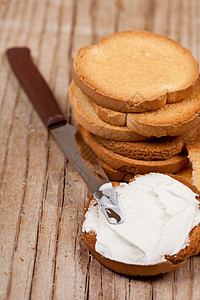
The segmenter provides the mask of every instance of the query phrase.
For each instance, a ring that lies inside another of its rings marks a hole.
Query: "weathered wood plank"
[[[163,299],[166,300],[172,300],[174,296],[174,290],[175,272],[167,274],[157,276],[156,278],[153,278],[152,283],[152,297],[159,300]]]
[[[15,19],[17,9],[13,6],[7,4],[6,7],[5,12],[2,11],[0,21],[0,36],[1,40],[0,51],[1,54],[0,59],[0,63],[1,67],[0,72],[1,88],[0,91],[0,109],[2,109],[2,103],[5,99],[5,95],[7,87],[9,71],[10,71],[8,67],[7,69],[5,66],[7,62],[4,53],[5,49],[6,49],[9,38],[12,38],[12,41],[15,43],[18,37],[18,34],[15,35],[15,37],[8,34],[9,33],[11,24],[13,19]]]
[[[193,293],[192,284],[193,272],[191,269],[191,263],[192,257],[190,260],[189,258],[183,268],[180,269],[175,272],[174,283],[174,299],[178,299],[176,300],[183,298],[183,297],[187,299],[192,299],[192,291]]]
[[[86,45],[88,45],[92,43],[92,25],[90,16],[90,12],[92,4],[92,0],[85,1],[77,0],[75,10],[76,8],[76,13],[74,23],[74,29],[73,42],[72,47],[71,58],[73,58],[78,50],[82,47]]]
[[[192,278],[192,298],[194,299],[198,299],[199,295],[200,285],[200,265],[199,261],[200,257],[198,256],[191,258],[191,271],[193,275]]]
[[[119,24],[118,29],[119,31],[126,30],[148,30],[149,28],[149,22],[153,19],[149,17],[150,9],[149,11],[151,1],[145,0],[139,1],[133,0],[135,1],[123,0],[118,2],[119,16]]]
[[[21,210],[20,216],[18,237],[14,254],[13,261],[12,274],[10,282],[10,291],[9,293],[10,299],[28,299],[31,285],[36,249],[37,239],[38,221],[44,186],[46,171],[47,152],[44,146],[44,142],[47,137],[43,127],[41,123],[29,126],[28,141],[28,164],[27,181],[25,185],[24,198]]]
[[[63,183],[64,165],[63,160],[63,156],[60,149],[58,149],[58,145],[53,141],[50,141],[50,146],[51,150],[49,154],[48,168],[47,175],[47,183],[43,200],[42,205],[39,226],[36,259],[34,267],[34,271],[32,280],[31,295],[31,299],[50,299],[52,295],[53,291],[54,272],[56,256],[57,228],[58,229],[59,218],[61,213],[62,203]],[[45,289],[43,288],[45,285]]]
[[[88,251],[82,239],[81,232],[81,226],[83,215],[84,202],[83,199],[87,198],[86,187],[81,178],[77,176],[77,172],[69,164],[66,171],[64,203],[63,204],[63,211],[60,223],[58,244],[57,253],[58,253],[56,265],[54,299],[68,299],[69,295],[74,299],[84,299],[86,278],[87,276],[87,265],[89,257]]]
[[[9,295],[10,299],[28,299],[30,290],[36,245],[37,231],[39,212],[43,186],[45,181],[46,163],[47,146],[45,146],[47,134],[37,115],[34,123],[35,113],[32,116],[33,122],[30,126],[27,126],[29,130],[28,142],[29,150],[28,148],[27,167],[27,173],[28,179],[26,187],[28,188],[24,192],[23,208],[21,208],[21,212],[19,226],[18,238],[14,256],[13,259],[13,265],[12,276],[10,282]],[[38,12],[40,11],[42,17],[42,10],[43,12],[43,18],[41,18],[41,23],[44,18],[45,6],[38,5]],[[33,42],[38,46],[39,40],[39,36],[34,34],[35,38]],[[34,19],[31,11],[32,21],[31,25],[34,25],[34,21],[38,23],[38,19]],[[29,236],[29,240],[27,240],[27,235]],[[26,281],[22,280],[26,277]],[[28,112],[25,111],[22,115]],[[29,39],[32,32],[30,32]],[[25,101],[30,105],[26,99]]]
[[[149,299],[153,299],[153,286],[150,278],[136,278],[134,279],[130,279],[129,290],[130,299],[135,299],[133,300],[142,299],[148,300]]]
[[[0,125],[2,129],[0,133],[1,149],[2,154],[0,160],[0,182],[1,178],[2,169],[4,165],[7,143],[8,143],[9,133],[13,119],[12,116],[13,115],[16,103],[15,99],[16,99],[15,95],[19,92],[18,85],[14,79],[13,81],[13,75],[10,79],[11,72],[5,55],[5,50],[9,47],[17,44],[24,43],[27,37],[19,31],[24,28],[20,22],[28,22],[27,27],[30,31],[30,13],[33,6],[28,7],[26,14],[23,14],[25,8],[21,5],[17,6],[11,6],[11,15],[8,9],[8,20],[12,20],[16,23],[18,23],[18,31],[15,27],[13,28],[14,34],[9,36],[10,28],[9,26],[8,30],[5,29],[6,35],[3,35],[3,30],[1,30],[1,37],[2,35],[6,38],[2,40],[0,51],[1,55],[1,60],[0,79],[3,87],[0,92]],[[9,84],[10,80],[14,87],[12,90],[9,88]],[[9,22],[10,27],[12,23]]]
[[[99,1],[92,1],[91,4],[90,13],[91,17],[92,35],[92,42],[93,44],[97,42],[100,39],[108,35],[113,33],[115,30],[115,25],[117,21],[116,19],[117,17],[118,8],[115,4],[115,0],[107,1],[103,1],[97,0]]]
[[[18,233],[21,217],[21,208],[23,203],[26,183],[28,162],[28,135],[31,112],[31,107],[23,93],[19,92],[18,85],[12,74],[9,83],[5,83],[7,87],[3,97],[0,120],[1,120],[1,142],[0,144],[2,156],[1,173],[1,216],[0,220],[3,231],[1,231],[1,265],[0,269],[2,281],[0,294],[1,294],[2,299],[10,294],[11,280],[13,272],[13,260],[18,239]],[[23,22],[28,22],[32,8],[32,4],[26,8],[21,2],[20,6],[14,7],[15,14],[13,17],[15,22],[19,25],[17,32],[13,26],[13,30],[14,34],[7,40],[7,46],[25,42],[28,34],[23,34]],[[4,57],[6,72],[11,72],[7,62]],[[5,47],[0,54],[4,55]],[[27,24],[27,29],[31,28]],[[9,33],[11,29],[10,27],[8,33]]]
[[[34,261],[34,257],[30,254],[27,258],[29,252],[24,250],[24,243],[27,238],[27,231],[22,231],[28,226],[31,230],[32,236],[32,240],[28,242],[33,242],[32,249],[30,243],[27,247],[27,249],[29,245],[29,249],[32,254],[34,249],[35,251],[35,247],[37,235],[37,227],[38,223],[37,221],[39,209],[39,205],[37,208],[37,204],[41,205],[40,204],[42,194],[37,200],[37,190],[34,185],[35,181],[35,176],[37,176],[37,173],[41,171],[43,164],[46,169],[46,159],[43,157],[41,161],[39,161],[39,156],[34,158],[33,162],[30,159],[30,167],[33,172],[34,170],[34,163],[38,164],[37,165],[36,173],[35,175],[31,174],[30,177],[33,180],[30,180],[30,185],[32,185],[32,189],[33,193],[35,188],[35,194],[32,194],[32,199],[28,198],[27,203],[25,201],[24,206],[29,219],[29,222],[25,222],[20,225],[22,225],[22,229],[21,240],[19,236],[18,247],[16,257],[16,262],[14,258],[14,269],[13,274],[14,272],[13,281],[11,287],[12,287],[10,295],[12,299],[12,293],[16,300],[18,296],[19,299],[25,299],[25,295],[23,293],[23,288],[27,289],[27,288],[21,279],[15,271],[17,270],[21,276],[24,276],[23,271],[25,271],[25,266],[28,267],[28,274],[29,278],[27,280],[29,279],[29,289],[27,294],[29,297],[30,287],[30,279],[32,279],[32,274],[30,266],[30,260],[33,266]],[[38,37],[37,32],[34,35],[35,38],[32,37],[31,41],[34,45],[33,44],[34,48],[39,45],[40,40],[40,34]],[[34,112],[33,117],[33,124],[29,127],[34,130],[34,125],[36,126],[42,123]],[[31,213],[36,217],[34,226],[30,227],[30,217]],[[41,185],[42,188],[46,178],[41,178],[41,180],[37,181],[37,186],[39,190]],[[23,263],[21,266],[17,259],[19,259],[18,254],[21,253],[20,251],[24,252],[25,258],[21,255],[20,258]],[[35,210],[30,209],[33,204],[33,200],[36,196],[37,201]],[[34,141],[32,146],[35,150],[40,152],[42,147],[34,148],[38,144]],[[43,127],[42,129],[40,125],[40,130],[44,130],[43,131],[47,137],[46,131]],[[49,69],[45,68],[47,75],[50,74]],[[41,5],[38,5],[38,10],[42,11]],[[45,8],[44,12],[46,13],[46,5],[44,2],[44,8]],[[29,187],[29,191],[28,195],[30,196],[31,189]],[[18,286],[23,286],[19,291]],[[38,20],[35,18],[36,24],[38,24]],[[41,137],[41,133],[40,136],[37,131],[38,137]],[[30,153],[34,155],[34,150]],[[45,142],[40,141],[41,145]],[[19,292],[16,295],[16,290]],[[38,27],[35,25],[34,29]],[[45,147],[46,151],[47,153],[47,147]],[[26,224],[23,228],[24,223]],[[39,14],[38,11],[37,18]],[[32,20],[34,26],[33,18]],[[53,34],[56,36],[56,33]],[[55,7],[52,8],[55,9]],[[53,61],[53,59],[50,60]]]
[[[0,238],[2,247],[1,250],[1,265],[0,269],[2,281],[1,290],[1,295],[5,295],[5,293],[9,292],[9,285],[13,261],[14,249],[17,239],[19,222],[20,218],[21,204],[23,203],[24,191],[26,180],[27,158],[27,140],[28,126],[30,119],[30,108],[25,99],[25,101],[20,101],[16,107],[12,130],[10,134],[9,144],[7,150],[8,152],[2,181],[1,200],[1,236]],[[22,117],[25,108],[27,110],[26,115]]]
[[[47,173],[47,179],[48,183],[46,187],[46,194],[44,199],[41,217],[39,224],[38,240],[37,245],[37,250],[32,283],[31,288],[31,299],[47,299],[52,297],[54,289],[55,271],[57,248],[58,229],[62,210],[63,191],[64,157],[56,143],[50,137],[49,144],[49,157]],[[56,74],[58,71],[56,63],[57,61],[57,48],[60,42],[60,21],[63,15],[62,9],[63,7],[63,0],[56,3],[53,1],[46,12],[46,21],[41,40],[41,55],[44,59],[41,66],[42,73],[46,74],[53,86]],[[63,103],[65,102],[61,99],[58,99]],[[44,284],[46,288],[43,289]],[[63,60],[66,57],[62,57]]]
[[[71,291],[71,297],[74,299],[85,299],[87,276],[87,268],[89,253],[83,242],[81,231],[81,225],[83,216],[84,200],[87,196],[87,189],[85,184],[76,171],[70,165],[67,167],[63,211],[60,223],[59,232],[57,252],[60,254],[57,256],[55,277],[54,298],[57,299],[70,299],[69,291]],[[80,1],[74,3],[72,21],[74,28],[70,36],[71,40],[68,48],[69,58],[68,64],[79,47],[91,42],[90,31],[90,20],[89,16],[91,1],[86,2]],[[71,63],[66,79],[66,85],[71,76]],[[86,41],[87,37],[90,39]]]

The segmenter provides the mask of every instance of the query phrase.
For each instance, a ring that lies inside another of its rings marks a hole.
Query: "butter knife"
[[[30,50],[25,47],[9,48],[6,53],[12,69],[18,80],[38,114],[47,128],[49,130],[64,152],[69,161],[74,165],[93,193],[93,195],[101,208],[108,222],[112,224],[116,224],[124,222],[124,217],[119,206],[117,195],[104,171],[98,163],[93,153],[89,147],[84,141],[78,131],[77,127],[67,123],[56,101],[52,92],[44,79],[37,69],[32,60]]]

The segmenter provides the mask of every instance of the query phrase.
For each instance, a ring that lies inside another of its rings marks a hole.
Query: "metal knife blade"
[[[24,47],[19,47],[17,48],[12,48],[7,50],[7,56],[11,66],[19,82],[26,93],[43,122],[50,131],[59,144],[69,160],[76,168],[93,193],[93,194],[109,223],[115,224],[124,222],[124,218],[119,207],[117,195],[112,186],[109,187],[109,192],[105,193],[104,190],[100,190],[103,184],[107,184],[111,183],[101,167],[98,163],[93,153],[89,147],[84,141],[78,131],[77,127],[68,124],[59,108],[51,91],[46,82],[33,63],[29,49]]]
[[[81,175],[82,177],[88,185],[92,192],[97,192],[102,184],[110,182],[103,170],[98,163],[94,155],[88,146],[84,141],[78,131],[78,128],[67,123],[66,125],[51,129],[50,130],[54,137],[57,141],[63,150],[70,162],[74,165]]]
[[[99,189],[102,185],[106,183],[110,183],[109,179],[97,161],[95,156],[92,151],[84,141],[79,133],[78,128],[74,126],[69,124],[65,124],[65,125],[50,129],[52,134],[59,144],[69,160],[76,168],[93,193],[93,195],[101,208],[108,222],[113,224],[118,223],[122,223],[124,220],[124,218],[119,207],[117,196],[113,188],[112,189],[112,197],[105,196]],[[102,203],[102,198],[104,200]]]

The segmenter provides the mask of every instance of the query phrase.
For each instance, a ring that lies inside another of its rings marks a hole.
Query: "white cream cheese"
[[[121,224],[109,224],[104,215],[94,200],[90,205],[89,209],[86,214],[82,230],[87,233],[93,231],[96,235],[96,240],[95,250],[104,256],[113,260],[130,264],[150,265],[165,261],[165,255],[172,255],[178,253],[188,243],[189,233],[194,227],[200,223],[200,214],[199,203],[196,199],[196,194],[189,188],[178,181],[166,175],[157,173],[152,173],[136,177],[134,181],[128,184],[122,183],[116,189],[118,196],[120,208],[123,210],[125,217],[125,222]]]

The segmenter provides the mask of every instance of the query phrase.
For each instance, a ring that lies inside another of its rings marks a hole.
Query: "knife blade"
[[[124,217],[119,206],[117,195],[108,178],[101,167],[92,151],[82,138],[76,127],[67,123],[59,107],[58,106],[53,94],[48,85],[32,61],[30,50],[25,47],[15,47],[7,50],[6,54],[13,71],[22,87],[45,125],[52,134],[64,152],[69,161],[75,166],[79,173],[92,191],[95,198],[103,212],[108,222],[114,224],[124,222]]]

